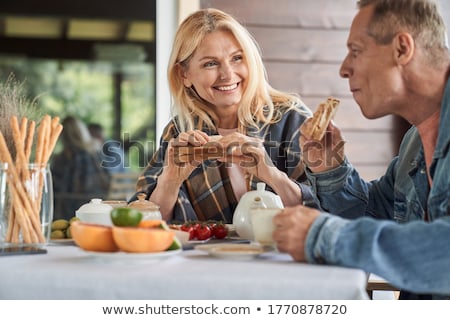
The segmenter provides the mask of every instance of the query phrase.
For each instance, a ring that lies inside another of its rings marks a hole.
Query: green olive
[[[71,239],[72,237],[71,233],[71,229],[72,228],[68,227],[65,232],[65,234],[66,238]]]
[[[75,221],[79,221],[81,220],[77,217],[76,216],[72,217],[69,221],[69,224],[71,224]]]
[[[68,221],[64,219],[59,219],[52,222],[51,229],[52,231],[57,230],[66,230],[69,225],[69,221]]]
[[[51,239],[64,239],[65,237],[64,231],[60,230],[55,230],[51,232]]]

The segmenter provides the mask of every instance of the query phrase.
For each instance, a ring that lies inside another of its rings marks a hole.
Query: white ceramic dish
[[[75,245],[75,243],[73,239],[51,239],[48,244],[51,245]]]
[[[187,244],[189,241],[189,233],[184,231],[174,229],[170,229],[170,231],[173,231],[178,240],[183,244],[181,245]]]
[[[115,252],[99,252],[87,251],[80,248],[80,249],[89,256],[102,259],[103,260],[121,260],[150,259],[161,259],[176,255],[182,252],[182,249],[172,250],[160,252],[148,253],[137,253]]]
[[[113,209],[114,208],[110,205],[103,203],[101,199],[95,198],[88,203],[82,205],[75,213],[77,218],[84,222],[104,225],[111,226],[113,225],[111,219],[110,214]]]

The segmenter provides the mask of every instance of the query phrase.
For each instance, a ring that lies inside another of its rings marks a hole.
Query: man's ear
[[[394,58],[400,65],[404,65],[408,64],[411,60],[414,54],[415,50],[415,43],[413,38],[410,33],[402,32],[396,35],[393,40],[394,54]]]

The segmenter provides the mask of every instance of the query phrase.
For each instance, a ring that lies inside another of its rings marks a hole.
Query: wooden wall
[[[373,179],[383,174],[396,149],[393,126],[394,122],[392,116],[374,120],[368,120],[363,117],[357,104],[353,101],[347,80],[339,77],[339,66],[346,54],[346,41],[350,25],[356,10],[356,0],[205,0],[201,0],[201,8],[214,7],[230,13],[249,29],[261,47],[270,82],[272,86],[278,89],[299,93],[306,104],[314,111],[319,103],[331,95],[341,100],[340,108],[335,119],[336,124],[342,129],[346,140],[346,154],[365,179]]]

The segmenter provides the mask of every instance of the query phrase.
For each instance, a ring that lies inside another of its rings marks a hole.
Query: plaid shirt
[[[210,220],[222,221],[226,223],[232,223],[233,214],[238,202],[235,197],[227,171],[226,165],[215,160],[206,160],[192,172],[188,179],[183,183],[178,193],[178,198],[174,208],[173,222],[181,222],[195,220],[205,221]],[[308,186],[302,183],[307,181],[304,172],[299,144],[299,128],[307,116],[311,115],[310,110],[300,104],[296,109],[285,109],[279,122],[266,126],[262,130],[248,129],[247,136],[259,137],[263,139],[265,148],[273,163],[279,170],[284,172],[299,185],[302,191],[304,202],[312,201],[313,197]],[[173,120],[165,128],[160,142],[160,146],[149,163],[142,176],[138,179],[137,188],[140,192],[146,192],[149,198],[157,183],[157,179],[163,169],[165,155],[169,140],[179,135]],[[247,181],[247,191],[256,190],[257,183],[261,182],[256,176],[248,176]],[[217,135],[216,131],[204,130],[209,135]]]

